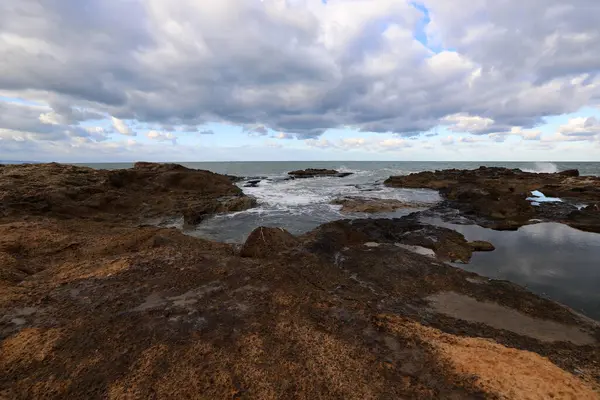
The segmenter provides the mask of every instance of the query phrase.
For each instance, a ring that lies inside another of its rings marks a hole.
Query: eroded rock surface
[[[38,215],[66,218],[83,218],[108,221],[123,220],[142,220],[159,216],[166,217],[185,216],[187,223],[196,223],[206,216],[218,212],[239,211],[254,206],[254,201],[245,195],[228,177],[207,171],[189,169],[175,164],[160,164],[139,162],[132,169],[114,170],[97,170],[85,167],[55,164],[7,165],[0,168],[0,215],[16,217]]]
[[[426,208],[430,206],[422,203],[417,203],[403,202],[399,200],[389,199],[366,198],[356,197],[345,197],[332,201],[333,205],[342,205],[341,212],[348,213],[371,213],[392,212],[401,209],[405,209]]]
[[[19,206],[6,192],[0,226],[0,397],[9,399],[178,398],[297,398],[390,399],[563,398],[594,399],[600,388],[599,325],[508,282],[490,280],[446,264],[441,260],[467,256],[472,249],[462,235],[450,230],[422,224],[413,219],[337,221],[298,238],[278,228],[257,228],[245,244],[252,257],[240,257],[234,246],[187,236],[175,229],[141,226],[132,218],[119,219],[102,207],[101,219],[82,206],[82,217],[30,207]],[[186,172],[176,167],[142,166],[143,174],[150,174],[150,205],[162,204],[156,191],[164,171]],[[489,317],[489,307],[528,322],[525,329]],[[63,189],[68,176],[53,173],[43,179],[57,178],[56,190]],[[15,187],[15,193],[33,192],[30,177],[21,177],[25,187]],[[196,194],[213,190],[201,180],[193,184]],[[171,215],[173,207],[149,207],[149,211]],[[165,204],[180,195],[178,188],[165,192]],[[89,202],[87,195],[69,202],[75,208]],[[548,327],[559,330],[548,341]],[[144,195],[143,184],[135,188]]]
[[[566,223],[579,229],[597,231],[600,221],[584,212],[571,214],[576,208],[575,204],[591,204],[600,200],[600,177],[579,176],[578,171],[573,170],[550,174],[544,173],[529,173],[516,169],[481,167],[475,170],[459,170],[455,169],[431,172],[430,171],[411,174],[406,176],[394,176],[385,181],[386,186],[402,188],[426,188],[439,190],[448,202],[439,206],[459,209],[463,215],[474,218],[482,225],[497,229],[516,229],[536,219]],[[536,189],[547,196],[563,199],[565,203],[535,203],[527,200]]]

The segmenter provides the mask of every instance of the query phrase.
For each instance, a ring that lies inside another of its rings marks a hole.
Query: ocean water
[[[337,198],[348,196],[368,198],[391,199],[429,204],[434,204],[440,200],[439,193],[431,190],[400,189],[388,188],[381,183],[390,176],[429,170],[454,168],[461,169],[474,169],[482,165],[516,168],[531,172],[556,172],[568,169],[579,169],[582,175],[600,175],[600,163],[530,163],[514,162],[500,163],[478,162],[238,162],[220,163],[180,163],[191,168],[204,169],[219,173],[241,176],[248,178],[238,183],[245,193],[258,199],[258,207],[248,210],[230,214],[217,215],[186,232],[191,235],[225,242],[242,243],[250,232],[258,226],[282,227],[295,234],[307,232],[326,222],[346,218],[396,217],[408,214],[419,209],[404,209],[391,213],[369,214],[342,214],[339,206],[330,203]],[[499,232],[472,225],[448,225],[436,219],[429,222],[448,226],[462,233],[470,240],[487,240],[494,244],[498,250],[488,253],[476,253],[470,264],[457,266],[494,279],[506,279],[524,286],[533,292],[563,303],[593,318],[600,319],[600,235],[576,230],[561,224],[539,224],[523,227],[515,232]],[[354,174],[344,178],[319,178],[284,180],[289,171],[307,168],[329,168]],[[133,164],[88,164],[96,168],[128,168]],[[261,180],[257,187],[243,187],[252,178]],[[182,221],[172,221],[172,225],[183,227]]]

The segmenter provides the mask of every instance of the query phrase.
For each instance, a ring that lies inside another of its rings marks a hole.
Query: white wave
[[[523,170],[524,172],[537,173],[554,173],[559,172],[559,169],[557,165],[553,163],[549,162],[536,162],[533,169],[528,169],[524,168]]]
[[[561,202],[563,201],[559,198],[546,197],[543,193],[537,190],[531,192],[532,196],[533,197],[528,197],[527,200],[532,202],[531,204],[534,206],[538,206],[541,204],[539,203],[548,202]]]

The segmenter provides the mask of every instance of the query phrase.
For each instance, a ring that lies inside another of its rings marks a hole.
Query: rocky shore
[[[257,227],[242,247],[187,236],[177,229],[156,227],[158,222],[178,217],[194,225],[210,214],[247,209],[255,204],[228,177],[173,165],[141,163],[129,170],[105,171],[56,164],[0,166],[0,371],[0,398],[94,399],[203,398],[478,399],[598,399],[600,391],[600,325],[563,306],[537,296],[512,283],[488,279],[451,266],[446,261],[468,262],[473,251],[493,251],[493,244],[467,241],[459,232],[422,223],[417,214],[398,219],[335,220],[299,237],[279,228]],[[519,171],[488,169],[475,172],[446,171],[390,178],[389,186],[436,188],[446,197],[443,207],[454,207],[467,216],[494,227],[520,226],[535,218],[555,218],[585,229],[596,226],[599,179],[566,174],[533,177]],[[532,189],[560,198],[575,210],[540,211],[526,199]]]
[[[476,170],[446,170],[431,172],[423,172],[402,176],[394,176],[385,181],[385,185],[398,188],[426,188],[438,190],[448,200],[436,207],[437,214],[449,210],[458,210],[462,216],[470,218],[478,224],[495,229],[516,229],[526,224],[544,221],[560,222],[585,231],[600,232],[600,177],[579,176],[578,170],[571,170],[558,173],[530,173],[512,169],[480,167]],[[546,196],[560,199],[560,202],[537,202],[529,199],[535,190]]]

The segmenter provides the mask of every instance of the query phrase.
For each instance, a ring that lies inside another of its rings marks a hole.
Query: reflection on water
[[[562,303],[595,319],[600,320],[600,235],[577,230],[562,224],[554,223],[543,223],[521,227],[517,232],[494,231],[474,225],[458,225],[428,220],[458,231],[465,235],[468,240],[487,240],[495,245],[496,251],[488,253],[475,253],[470,264],[458,267],[492,278],[509,280],[526,287],[531,291]]]

